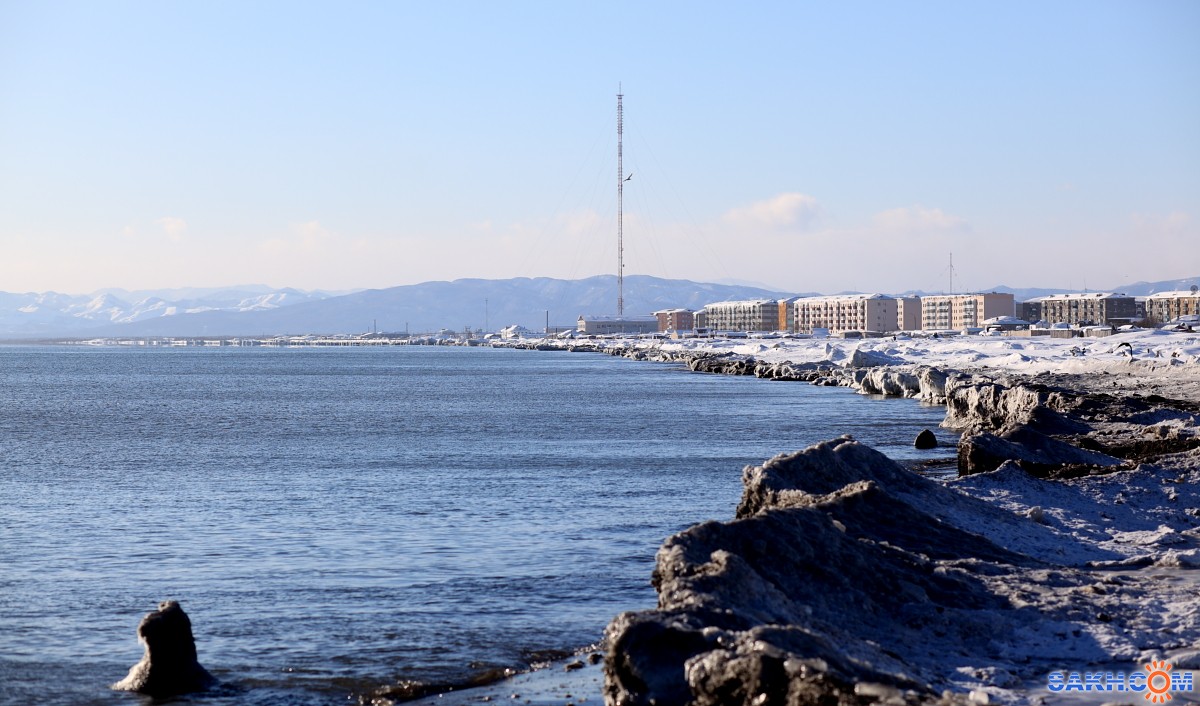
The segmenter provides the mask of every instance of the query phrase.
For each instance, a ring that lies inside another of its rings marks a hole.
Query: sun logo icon
[[[1146,681],[1146,692],[1143,696],[1148,700],[1155,703],[1162,703],[1172,699],[1170,692],[1172,684],[1170,673],[1173,667],[1169,662],[1159,660],[1145,665],[1148,675]]]

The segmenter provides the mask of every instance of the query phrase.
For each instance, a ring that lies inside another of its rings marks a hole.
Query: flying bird
[[[632,176],[632,171],[629,175],[624,181],[628,181],[631,180]]]

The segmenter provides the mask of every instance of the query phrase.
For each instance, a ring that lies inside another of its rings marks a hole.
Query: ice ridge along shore
[[[643,359],[683,362],[692,370],[851,386],[865,392],[916,397],[947,405],[946,425],[961,430],[958,479],[943,483],[919,476],[850,438],[834,439],[744,470],[742,499],[734,520],[699,524],[665,540],[652,579],[660,597],[656,609],[619,615],[606,630],[605,698],[610,704],[1054,703],[1046,678],[1052,671],[1136,671],[1153,658],[1169,660],[1177,670],[1200,669],[1200,442],[1197,431],[1200,349],[1196,335],[1143,332],[1084,342],[990,340],[677,344],[638,342],[587,344],[583,348]]]

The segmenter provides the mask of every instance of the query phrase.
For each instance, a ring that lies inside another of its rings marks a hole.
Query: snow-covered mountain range
[[[0,292],[0,339],[33,339],[110,336],[260,336],[303,333],[418,332],[469,328],[495,330],[515,323],[537,331],[546,326],[573,326],[579,315],[610,315],[615,313],[616,277],[609,274],[577,280],[518,278],[502,280],[460,279],[346,293],[272,288],[258,285],[223,288],[126,291],[113,289],[82,295]],[[752,286],[705,283],[634,275],[625,277],[625,314],[645,315],[659,309],[680,307],[696,309],[714,301],[812,295],[816,292],[780,292]],[[1185,290],[1200,281],[1197,277],[1183,280],[1135,283],[1115,290],[1138,296],[1165,290]],[[1066,289],[1015,289],[999,286],[993,290],[1014,292],[1018,301]]]
[[[55,292],[33,293],[0,293],[0,335],[12,337],[30,337],[82,335],[90,330],[166,317],[181,317],[204,312],[226,312],[234,314],[267,310],[325,299],[336,295],[328,292],[268,288],[264,286],[253,285],[229,288],[126,291],[122,290],[105,290],[85,295],[62,294]]]

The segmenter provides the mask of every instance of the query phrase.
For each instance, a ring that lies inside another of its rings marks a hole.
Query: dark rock
[[[585,666],[583,660],[575,660],[568,663],[564,666],[564,671],[573,671],[581,669]]]
[[[127,676],[112,686],[115,690],[133,691],[150,695],[157,698],[201,691],[214,687],[219,682],[199,664],[193,635],[189,618],[176,601],[165,601],[159,604],[157,611],[147,614],[137,627],[138,640],[146,646],[141,660],[131,668]]]
[[[996,470],[1006,461],[1014,461],[1024,471],[1038,477],[1048,477],[1055,472],[1068,467],[1082,467],[1086,469],[1115,469],[1123,464],[1121,460],[1099,452],[1081,448],[1041,433],[1027,426],[1019,426],[1008,429],[998,436],[990,433],[967,435],[960,440],[958,450],[958,474],[963,476]]]
[[[914,442],[914,447],[923,450],[932,449],[938,447],[938,442],[934,433],[930,429],[926,429],[918,434]]]
[[[722,354],[700,354],[688,359],[687,364],[691,371],[730,375],[754,375],[758,364],[754,358]]]

